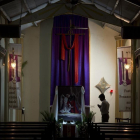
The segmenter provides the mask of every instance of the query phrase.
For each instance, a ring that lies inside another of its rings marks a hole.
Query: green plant
[[[83,117],[83,122],[87,122],[90,121],[91,122],[93,117],[96,113],[92,111],[89,111],[91,112],[87,115],[83,113],[82,115]]]
[[[61,118],[58,120],[59,121],[57,122],[62,124],[63,122],[63,118]]]
[[[42,121],[51,121],[51,123],[54,119],[54,114],[47,111],[42,111],[44,112],[40,112],[42,116],[43,116]]]
[[[78,121],[75,123],[78,131],[79,137],[81,137],[86,138],[87,136],[88,128],[87,123],[88,121],[92,121],[93,116],[96,114],[95,112],[91,111],[90,112],[87,116],[85,113],[82,114],[83,118],[83,122],[80,122]]]
[[[42,116],[43,116],[42,121],[47,122],[45,121],[51,122],[55,121],[54,118],[54,114],[49,112],[50,111],[42,111],[44,112],[40,112]],[[61,131],[60,132],[61,127],[61,123],[60,125],[59,121],[62,122],[64,121],[61,119],[60,118],[58,122],[55,122],[55,128],[56,134],[55,132],[56,136],[56,137],[60,137]]]
[[[23,69],[26,65],[27,63],[27,61],[26,61],[22,63],[22,67],[21,70],[22,72],[21,71],[22,76],[24,76]]]
[[[87,132],[88,128],[87,130],[88,127],[86,123],[78,122],[76,122],[76,126],[78,131],[79,138],[80,137],[84,138],[87,137]]]

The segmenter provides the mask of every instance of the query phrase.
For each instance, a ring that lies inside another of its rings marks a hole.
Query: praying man
[[[102,118],[102,122],[108,122],[109,120],[109,106],[110,106],[108,102],[106,101],[105,96],[104,94],[100,94],[99,97],[102,102],[102,103],[100,106],[99,104],[97,105],[99,108],[101,112]]]

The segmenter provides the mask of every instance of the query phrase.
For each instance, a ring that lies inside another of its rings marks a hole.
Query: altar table
[[[61,131],[62,137],[78,137],[78,132],[75,124],[62,124]]]

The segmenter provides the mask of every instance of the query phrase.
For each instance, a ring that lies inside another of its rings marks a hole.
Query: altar
[[[86,115],[85,108],[85,103],[88,107],[90,104],[90,95],[89,64],[89,39],[88,20],[87,18],[75,15],[62,15],[54,18],[54,22],[52,34],[52,49],[51,53],[52,57],[51,68],[51,88],[50,105],[52,105],[51,109],[51,113],[53,113],[55,120],[59,123],[61,119],[62,128],[61,126],[62,135],[65,136],[76,137],[76,124],[78,122],[83,122],[83,114]],[[72,29],[73,25],[79,27],[78,29]]]
[[[71,123],[67,124],[62,124],[61,131],[61,136],[66,137],[78,137],[78,131],[75,124],[69,124]]]

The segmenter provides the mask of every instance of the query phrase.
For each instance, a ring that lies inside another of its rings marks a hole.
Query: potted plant
[[[55,131],[56,137],[60,137],[60,130],[61,126],[58,121],[57,123],[54,118],[54,114],[47,111],[42,111],[44,112],[40,112],[43,117],[42,120],[44,122],[51,122],[55,121]],[[61,119],[60,121],[62,121]]]
[[[91,123],[92,119],[96,113],[92,111],[90,111],[88,115],[84,114],[85,113],[82,114],[83,118],[83,122],[87,122],[90,121]]]
[[[83,138],[87,137],[88,133],[88,127],[87,122],[90,121],[91,123],[92,119],[96,113],[92,111],[91,110],[87,116],[85,113],[82,114],[83,118],[83,122],[76,122],[76,126],[78,131],[79,137],[85,137]]]
[[[47,111],[42,111],[44,112],[40,112],[42,116],[43,116],[42,121],[47,122],[47,121],[52,122],[54,119],[54,114]]]

